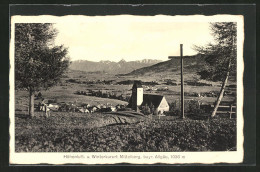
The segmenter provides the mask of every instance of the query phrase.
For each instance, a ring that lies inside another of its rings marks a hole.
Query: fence
[[[207,104],[201,104],[200,100],[186,99],[184,103],[185,104],[184,109],[185,107],[185,113],[191,113],[189,112],[198,113],[203,113],[208,114],[212,112],[214,108],[214,103],[213,105]],[[232,117],[232,116],[236,115],[236,103],[234,102],[230,102],[222,101],[218,108],[217,113],[218,114],[224,114],[222,115],[229,114],[229,115],[230,120]],[[179,100],[175,100],[175,101],[169,104],[170,108],[170,111],[176,110],[180,110],[180,102]]]
[[[216,113],[219,114],[229,114],[231,120],[232,117],[232,114],[235,114],[236,116],[236,105],[230,104],[232,105],[219,105],[218,109]],[[212,108],[214,108],[214,105],[211,105]]]

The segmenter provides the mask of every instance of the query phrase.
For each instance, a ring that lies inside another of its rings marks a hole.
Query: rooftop
[[[148,105],[149,107],[152,103],[153,104],[155,108],[159,108],[158,107],[160,104],[164,96],[155,94],[143,94],[143,101],[141,105],[142,106]],[[132,95],[129,101],[129,105],[127,105],[131,107],[132,105],[132,104]]]

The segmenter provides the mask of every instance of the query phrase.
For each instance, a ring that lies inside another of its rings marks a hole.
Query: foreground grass
[[[219,118],[208,120],[200,120],[168,118],[157,120],[159,119],[145,118],[142,120],[130,119],[132,123],[137,122],[139,123],[124,125],[102,125],[106,120],[112,119],[103,114],[88,115],[67,113],[57,113],[47,119],[39,116],[33,119],[29,119],[25,116],[21,115],[16,115],[15,122],[15,150],[18,152],[136,152],[185,151],[221,151],[236,150],[236,119]]]

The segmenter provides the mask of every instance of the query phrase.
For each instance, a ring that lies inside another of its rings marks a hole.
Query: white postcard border
[[[86,21],[86,19],[95,21],[98,16],[94,17],[84,16],[67,16],[59,17],[42,15],[44,16],[12,16],[11,21],[11,30],[10,53],[9,92],[10,96],[9,105],[9,114],[10,124],[9,131],[10,135],[9,148],[10,156],[9,160],[10,164],[49,164],[54,164],[58,165],[65,164],[114,164],[119,163],[142,164],[153,164],[157,163],[174,164],[200,163],[202,164],[225,163],[242,163],[244,154],[243,144],[244,140],[243,131],[244,124],[243,113],[243,101],[244,97],[243,84],[243,74],[244,70],[243,53],[244,31],[244,25],[243,16],[239,15],[223,15],[205,16],[201,15],[183,16],[168,16],[164,15],[150,16],[136,16],[136,20],[140,20],[140,22],[152,21],[157,22],[161,21],[180,22],[237,22],[237,102],[237,151],[233,151],[219,152],[215,151],[209,152],[83,152],[75,153],[70,152],[64,153],[19,153],[15,152],[15,129],[14,125],[15,121],[15,104],[14,63],[14,23],[40,23],[75,22],[79,22]],[[112,16],[107,16],[107,19],[114,20]],[[124,16],[131,16],[129,15],[121,15]]]

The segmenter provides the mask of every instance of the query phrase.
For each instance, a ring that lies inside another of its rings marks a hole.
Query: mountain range
[[[108,61],[104,61],[96,62],[85,60],[72,61],[71,66],[70,64],[70,69],[74,70],[78,70],[88,72],[102,72],[112,74],[126,74],[138,69],[145,67],[151,66],[160,62],[162,62],[161,60],[143,59],[145,60],[132,61],[126,62],[128,61],[122,60],[118,62]]]
[[[101,73],[104,72],[112,74],[119,76],[126,76],[130,78],[134,79],[138,78],[146,81],[163,80],[167,79],[174,80],[178,83],[180,81],[181,63],[179,56],[172,56],[172,58],[166,61],[155,60],[151,60],[133,61],[127,62],[123,60],[116,62],[106,61],[94,62],[83,60],[85,61],[75,61],[71,64],[70,68],[74,70],[79,70],[89,72]],[[192,81],[200,79],[198,72],[206,68],[205,55],[197,54],[198,55],[186,56],[183,57],[183,68],[184,80],[188,81]],[[230,74],[229,80],[236,82],[236,71]]]

